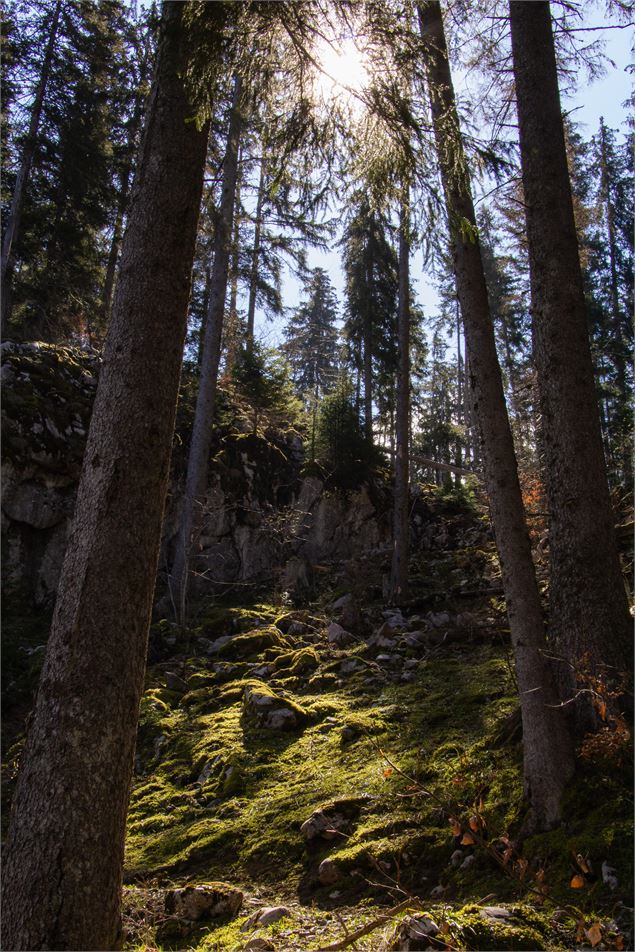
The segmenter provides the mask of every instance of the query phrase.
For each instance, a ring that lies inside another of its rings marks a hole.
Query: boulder
[[[357,640],[355,638],[351,633],[347,631],[339,624],[335,622],[331,622],[327,629],[327,638],[328,642],[338,647],[344,647],[353,643]]]
[[[244,896],[240,890],[230,885],[223,883],[209,883],[211,884],[190,885],[168,891],[165,896],[165,912],[170,916],[191,921],[198,921],[202,919],[236,916],[242,905]]]
[[[305,711],[299,706],[277,694],[270,688],[261,682],[254,681],[245,687],[243,698],[243,714],[247,720],[252,721],[257,727],[274,730],[291,730],[297,727],[307,716]]]
[[[339,881],[341,874],[337,865],[332,859],[328,858],[321,862],[318,871],[318,876],[319,880],[322,885],[332,885]]]

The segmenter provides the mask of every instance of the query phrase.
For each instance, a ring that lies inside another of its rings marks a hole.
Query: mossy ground
[[[418,655],[412,681],[389,677],[369,656],[364,642],[343,651],[314,636],[321,623],[318,608],[312,610],[311,641],[287,634],[288,620],[278,607],[261,605],[244,610],[215,611],[214,635],[241,632],[220,663],[195,655],[177,657],[193,690],[181,695],[161,687],[162,671],[149,671],[140,724],[138,771],[131,798],[126,856],[126,878],[138,889],[149,885],[217,879],[237,884],[258,901],[291,904],[295,915],[261,932],[279,949],[316,947],[342,936],[341,917],[351,931],[374,919],[383,908],[411,894],[431,908],[431,889],[443,887],[444,916],[451,922],[455,948],[573,948],[576,917],[588,922],[628,901],[632,882],[631,800],[625,780],[584,765],[569,788],[562,828],[527,840],[502,870],[500,835],[515,836],[524,817],[520,739],[506,740],[505,725],[518,707],[508,646],[465,640]],[[243,711],[244,688],[254,683],[249,671],[268,665],[265,688],[304,712],[295,730],[282,732],[256,728]],[[299,829],[316,809],[347,798],[357,804],[340,834],[331,840],[306,845]],[[187,947],[202,951],[241,949],[253,931],[240,933],[245,917],[214,927],[209,924],[189,939]],[[528,903],[523,921],[494,926],[480,915],[473,902]],[[570,888],[577,853],[583,855],[593,871],[582,891]],[[334,885],[320,885],[317,868],[326,856],[335,862],[340,877]],[[471,815],[479,815],[479,845],[459,842]],[[356,946],[375,950],[390,939],[388,925]],[[605,860],[618,871],[619,888],[613,893],[599,873]],[[577,908],[564,919],[552,916],[556,905]],[[454,836],[448,817],[462,820],[461,836]],[[342,663],[358,659],[358,668],[343,674]],[[461,848],[461,863],[453,867],[449,857]],[[535,891],[543,876],[546,902]]]

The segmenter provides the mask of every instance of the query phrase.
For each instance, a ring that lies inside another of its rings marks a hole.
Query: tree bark
[[[372,401],[373,397],[372,374],[372,316],[370,302],[372,298],[373,286],[373,263],[370,242],[366,249],[366,268],[367,290],[366,301],[367,305],[363,318],[363,365],[364,387],[364,433],[369,444],[373,443],[373,422]]]
[[[399,257],[398,338],[398,361],[397,384],[395,476],[393,503],[393,550],[391,572],[391,601],[397,605],[403,604],[408,596],[409,514],[409,431],[410,379],[410,295],[409,264],[410,246],[409,235],[410,225],[409,188],[405,184],[400,208]]]
[[[25,190],[37,144],[37,138],[46,90],[50,73],[62,6],[62,0],[56,0],[48,38],[30,117],[29,126],[21,162],[17,174],[9,213],[2,244],[0,267],[0,284],[3,290],[1,311],[2,337],[6,335],[10,313],[10,304],[11,300],[10,287],[13,265],[12,249],[19,232]]]
[[[548,664],[544,656],[545,640],[540,601],[524,514],[511,430],[507,414],[477,230],[468,171],[462,145],[440,5],[437,1],[417,4],[439,164],[448,213],[451,247],[466,338],[470,391],[481,434],[485,481],[500,563],[520,696],[523,726],[524,788],[531,810],[530,823],[536,828],[548,828],[559,821],[561,795],[573,771],[573,755],[562,712],[555,705],[556,697]]]
[[[255,219],[254,242],[252,249],[247,317],[246,346],[250,352],[253,348],[255,323],[255,314],[257,295],[258,275],[260,256],[262,221],[265,185],[266,163],[264,153],[265,145],[263,137],[263,156],[261,157]]]
[[[185,71],[181,2],[164,4],[157,70],[149,105],[149,118],[123,248],[120,277],[102,363],[71,535],[62,573],[46,657],[14,799],[3,868],[3,948],[15,950],[104,950],[121,948],[120,899],[125,825],[140,697],[143,685],[147,640],[169,466],[205,156],[206,130],[197,131],[181,78]]]
[[[510,2],[510,14],[531,284],[534,357],[541,414],[541,432],[550,520],[550,626],[556,653],[564,659],[557,667],[561,700],[568,701],[580,686],[587,687],[575,674],[588,661],[597,675],[605,664],[619,671],[632,671],[632,633],[614,531],[614,520],[607,482],[568,169],[559,94],[549,2]],[[568,707],[579,736],[597,723],[590,694],[586,693]]]
[[[185,624],[190,562],[198,529],[207,481],[209,456],[211,446],[215,396],[219,366],[225,302],[227,287],[238,170],[239,143],[242,123],[241,110],[242,84],[238,76],[235,80],[224,166],[221,201],[214,241],[214,254],[211,277],[209,303],[204,330],[200,379],[189,454],[183,506],[170,581],[170,590],[179,624]]]

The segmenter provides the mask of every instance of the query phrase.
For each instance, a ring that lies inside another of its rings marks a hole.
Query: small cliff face
[[[69,348],[52,347],[45,344],[16,344],[8,342],[2,345],[2,515],[3,585],[5,592],[19,592],[38,605],[50,602],[56,589],[73,509],[97,378],[98,357]]]
[[[302,475],[304,457],[302,436],[292,427],[273,427],[251,434],[249,422],[230,406],[216,435],[195,570],[198,595],[224,592],[236,584],[273,583],[298,594],[310,589],[314,564],[359,557],[385,548],[390,542],[389,492],[382,486],[364,487],[346,497],[326,491],[320,478]],[[38,606],[53,602],[67,540],[99,369],[98,355],[42,344],[2,344],[3,497],[2,502],[3,590],[18,593]],[[187,444],[187,414],[180,413],[181,431],[176,437],[174,475],[167,508],[161,567],[167,568],[179,516],[183,475],[183,449]]]

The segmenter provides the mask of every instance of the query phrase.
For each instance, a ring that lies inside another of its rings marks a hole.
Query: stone
[[[400,922],[392,939],[389,948],[398,952],[417,952],[440,947],[436,939],[439,929],[435,922],[426,914],[408,915]]]
[[[437,885],[437,886],[433,888],[430,892],[430,897],[434,899],[441,898],[444,894],[447,888],[441,885]]]
[[[331,840],[338,836],[339,832],[346,824],[346,819],[342,814],[336,813],[330,813],[328,814],[321,810],[316,810],[311,817],[302,824],[300,831],[307,843],[311,842],[317,838],[327,840]]]
[[[340,880],[340,872],[335,862],[331,858],[326,858],[321,863],[318,869],[318,876],[319,880],[322,885],[332,885]]]
[[[211,884],[190,885],[168,891],[165,896],[165,913],[180,919],[198,921],[202,919],[232,916],[236,916],[242,905],[244,897],[242,891],[230,885],[223,883],[209,883]]]
[[[615,869],[609,865],[607,861],[603,861],[601,868],[602,879],[604,884],[609,886],[612,891],[616,889],[618,885],[618,880]]]
[[[449,626],[451,619],[449,613],[444,611],[436,613],[430,612],[426,617],[429,624],[435,628]]]
[[[327,629],[327,638],[328,642],[338,647],[343,647],[354,643],[356,640],[353,635],[336,622],[331,622]]]
[[[267,715],[263,722],[262,726],[272,730],[291,730],[297,726],[297,717],[293,710],[286,708],[282,708],[273,711]]]
[[[457,848],[452,854],[450,858],[450,864],[455,868],[460,866],[463,860],[464,856],[463,851]]]
[[[476,857],[473,855],[467,855],[459,867],[462,870],[466,870],[472,866],[476,861]]]
[[[391,639],[395,637],[396,633],[395,626],[390,625],[388,621],[385,621],[375,633],[374,636],[378,639]]]
[[[188,686],[184,679],[174,672],[166,672],[165,677],[165,685],[168,690],[185,694],[188,690]]]
[[[346,593],[336,600],[332,605],[332,610],[337,611],[342,609],[346,606],[351,603],[352,599],[352,593]]]
[[[248,940],[248,941],[243,947],[243,952],[275,952],[276,947],[272,941],[262,936],[254,936]]]
[[[346,660],[340,665],[339,672],[344,675],[353,673],[360,668],[360,662],[355,658],[351,658]]]
[[[510,910],[501,906],[485,906],[480,909],[480,914],[485,918],[496,920],[503,920],[512,918],[512,914]]]
[[[257,926],[260,927],[266,927],[286,917],[290,917],[292,914],[291,910],[285,906],[276,906],[274,907],[264,907],[255,911],[246,921],[241,927],[241,931],[246,931]]]

